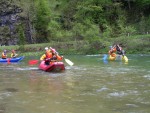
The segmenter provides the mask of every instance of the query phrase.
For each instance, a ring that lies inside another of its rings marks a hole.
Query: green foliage
[[[39,43],[48,41],[48,31],[49,33],[48,29],[48,25],[50,21],[50,10],[48,5],[48,1],[46,0],[35,0],[36,2],[36,20],[34,22],[35,27],[36,31],[36,41],[39,42]]]
[[[140,27],[137,27],[137,30],[141,32],[143,34],[147,34],[145,33],[150,32],[150,15],[149,17],[145,17],[143,16],[142,15],[141,20],[141,21],[136,25]]]
[[[83,22],[85,23],[75,23],[74,27],[73,28],[73,33],[75,37],[76,35],[76,38],[81,40],[82,38],[83,40],[83,36],[85,40],[89,40],[89,41],[93,39],[93,37],[97,37],[99,34],[99,29],[97,25],[93,24],[92,23],[89,19],[87,19]]]
[[[49,36],[49,40],[54,41],[68,41],[69,39],[72,35],[72,33],[68,31],[61,29],[61,27],[60,23],[55,20],[56,19],[51,19],[51,21],[50,21],[48,26]]]
[[[137,3],[139,7],[144,7],[150,5],[150,1],[148,0],[136,0],[135,3],[136,1],[136,5]]]
[[[25,39],[23,26],[24,25],[20,24],[18,32],[19,32],[19,40],[18,44],[21,45],[25,45]]]
[[[36,43],[51,42],[52,47],[54,45],[59,48],[63,47],[67,50],[60,50],[66,54],[68,50],[70,53],[85,54],[95,53],[99,52],[103,52],[107,50],[109,46],[115,43],[121,43],[124,47],[128,47],[132,52],[136,51],[147,50],[147,46],[149,45],[148,36],[141,37],[136,35],[139,33],[146,34],[150,33],[150,14],[149,10],[150,0],[135,0],[131,1],[129,0],[125,1],[99,0],[25,0],[27,1],[21,0],[8,0],[7,3],[11,1],[15,5],[20,7],[24,11],[16,15],[19,15],[21,23],[28,23],[20,28],[18,33],[19,35],[19,42],[20,48],[24,48],[25,40],[25,36],[28,36],[27,32],[30,31],[32,37],[35,44]],[[8,40],[8,36],[10,35],[10,30],[8,26],[6,26],[0,29],[2,36],[1,34],[0,38]],[[31,49],[27,47],[24,51],[30,51]],[[3,7],[0,9],[3,13]],[[63,44],[59,42],[68,42]],[[32,50],[36,51],[36,47]],[[139,50],[138,46],[142,47]],[[30,28],[26,28],[27,25]],[[57,42],[57,44],[52,44]],[[14,36],[10,36],[11,38]],[[71,43],[67,43],[71,41]],[[3,5],[7,6],[6,4]],[[7,31],[7,33],[4,32]]]
[[[24,51],[25,39],[24,31],[23,26],[24,25],[20,24],[19,29],[18,33],[19,31],[19,40],[18,44],[19,46],[19,50]]]
[[[100,1],[93,0],[95,1],[93,1],[89,0],[87,1],[83,1],[79,3],[81,4],[77,6],[77,13],[75,14],[75,18],[81,21],[81,22],[85,20],[85,19],[89,19],[94,22],[98,24],[100,22],[98,21],[103,21],[104,17],[103,19],[103,13],[102,15],[103,10],[101,5],[100,2]]]

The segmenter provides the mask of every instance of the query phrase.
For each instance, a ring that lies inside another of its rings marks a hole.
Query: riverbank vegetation
[[[43,51],[45,46],[49,46],[54,47],[62,54],[92,54],[107,53],[110,45],[116,44],[120,44],[128,53],[150,53],[150,11],[150,1],[144,0],[123,0],[121,1],[111,0],[50,0],[13,0],[2,0],[0,3],[1,4],[0,8],[1,14],[0,12],[1,19],[0,23],[1,25],[0,29],[1,33],[1,45],[9,45],[10,47],[2,46],[1,50],[5,48],[9,49],[14,47],[16,50],[20,50],[26,52],[39,51]],[[11,19],[6,16],[12,17]],[[6,10],[6,4],[8,8]]]

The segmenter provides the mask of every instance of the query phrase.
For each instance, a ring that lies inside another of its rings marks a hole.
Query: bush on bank
[[[111,38],[106,40],[106,39],[91,41],[77,41],[59,42],[55,42],[36,44],[19,45],[5,46],[1,46],[0,50],[1,52],[5,49],[9,50],[8,51],[8,54],[13,49],[22,54],[27,54],[25,55],[32,53],[42,53],[46,50],[43,49],[46,47],[52,47],[56,49],[59,53],[60,54],[64,54],[68,55],[72,54],[104,54],[108,53],[109,47],[110,45],[117,44],[121,44],[123,48],[126,52],[128,54],[140,54],[138,53],[145,54],[150,54],[150,36],[148,35],[143,35],[141,36],[132,36],[128,37],[123,36],[118,38]]]

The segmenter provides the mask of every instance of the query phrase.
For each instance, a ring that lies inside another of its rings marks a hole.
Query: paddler
[[[7,50],[4,50],[2,53],[2,57],[1,55],[2,59],[6,59],[7,57],[7,53],[6,55]]]
[[[45,53],[41,56],[40,60],[42,61],[45,60],[45,64],[49,65],[49,64],[46,59],[50,58],[50,51],[47,46],[46,48],[45,46]]]
[[[19,55],[18,54],[17,55],[15,50],[10,51],[13,52],[11,54],[11,58],[15,58]]]
[[[45,54],[42,55],[40,59],[41,61],[45,60],[45,64],[48,65],[51,63],[56,62],[58,60],[62,60],[63,58],[63,56],[59,56],[58,53],[57,51],[56,53],[56,50],[50,47],[50,48],[49,50],[47,46],[45,49],[46,50]]]
[[[128,59],[125,55],[125,51],[121,48],[123,47],[120,47],[119,43],[118,45],[116,45],[117,54],[122,55],[122,60],[126,61],[124,62],[127,63],[128,63]]]

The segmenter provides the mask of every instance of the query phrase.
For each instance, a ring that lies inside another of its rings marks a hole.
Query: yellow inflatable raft
[[[124,63],[128,63],[128,58],[126,56],[122,56],[122,60],[126,62]]]
[[[112,55],[114,56],[110,55],[109,56],[109,60],[112,61],[116,60],[117,55]],[[122,56],[122,61],[125,61],[123,62],[128,63],[128,58],[126,56]],[[115,54],[115,53],[114,52],[114,54]]]
[[[109,60],[112,61],[116,60],[116,54],[115,53],[111,53],[113,54],[109,55]]]

